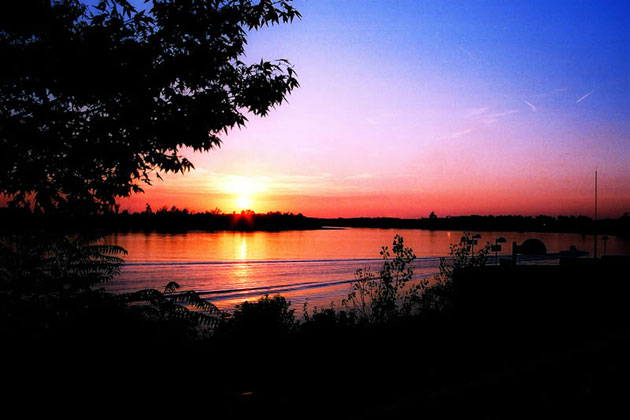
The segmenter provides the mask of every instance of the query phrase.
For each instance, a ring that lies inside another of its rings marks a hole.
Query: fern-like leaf
[[[180,285],[177,283],[173,281],[171,281],[165,286],[164,290],[164,294],[171,294],[176,292],[176,290],[180,288]]]

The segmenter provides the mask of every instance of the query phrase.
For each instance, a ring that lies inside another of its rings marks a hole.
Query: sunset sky
[[[155,209],[174,205],[200,211],[217,207],[228,213],[250,207],[257,212],[285,211],[323,217],[379,216],[426,217],[434,210],[438,216],[476,214],[593,214],[594,169],[599,173],[599,215],[613,218],[630,211],[630,1],[325,1],[295,1],[303,19],[249,34],[246,62],[284,58],[293,62],[301,87],[265,118],[250,117],[246,128],[228,133],[221,148],[205,154],[182,151],[197,167],[186,175],[168,175],[140,194],[121,201],[121,209],[143,210],[147,202]]]

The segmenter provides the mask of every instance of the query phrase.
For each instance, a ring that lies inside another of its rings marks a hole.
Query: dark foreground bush
[[[283,296],[275,296],[270,298],[268,295],[261,298],[255,303],[247,301],[237,306],[235,310],[231,315],[218,325],[214,332],[217,337],[226,336],[242,339],[255,339],[268,338],[272,340],[285,336],[296,330],[298,324],[295,318],[293,309],[290,309],[290,303]]]
[[[409,414],[430,418],[475,417],[492,418],[529,418],[545,414],[566,417],[579,414],[603,415],[623,401],[624,388],[616,385],[630,373],[627,356],[630,344],[622,284],[612,272],[601,278],[599,268],[563,271],[559,268],[484,267],[477,263],[459,270],[454,282],[446,281],[424,291],[418,305],[430,302],[433,308],[374,320],[345,308],[316,309],[297,319],[289,301],[279,295],[241,304],[231,316],[219,317],[213,335],[199,334],[212,326],[200,326],[192,318],[169,316],[159,310],[161,302],[177,303],[172,289],[144,295],[155,300],[131,305],[96,291],[73,297],[61,325],[34,341],[19,334],[10,336],[4,348],[19,349],[7,358],[6,381],[15,385],[11,390],[29,389],[28,398],[70,400],[73,407],[83,402],[121,408],[123,402],[161,408],[165,401],[187,401],[186,407],[202,407],[204,413],[221,417],[261,416],[294,417],[317,415],[324,417],[364,417],[368,416],[397,417]],[[47,314],[59,314],[59,307],[53,307]]]

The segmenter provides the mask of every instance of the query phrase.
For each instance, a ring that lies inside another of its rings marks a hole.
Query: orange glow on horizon
[[[148,202],[152,208],[170,207],[174,205],[196,212],[204,212],[218,207],[225,213],[235,212],[239,215],[254,206],[257,213],[262,213],[278,211],[284,212],[301,213],[307,216],[331,218],[340,217],[391,217],[412,218],[427,217],[433,211],[440,217],[477,214],[482,215],[516,215],[533,216],[543,214],[552,216],[565,215],[581,215],[593,217],[593,198],[589,191],[566,191],[562,194],[555,190],[536,194],[533,190],[524,188],[511,194],[506,191],[485,194],[482,189],[415,193],[403,191],[372,192],[341,194],[332,191],[329,195],[306,192],[301,194],[293,194],[269,192],[253,197],[222,194],[188,195],[184,197],[164,191],[139,194],[121,202],[121,210],[143,211]],[[630,197],[609,192],[599,194],[598,211],[600,217],[618,218],[630,209]]]
[[[440,217],[466,215],[513,215],[536,216],[581,215],[593,217],[594,189],[594,173],[587,169],[554,168],[545,162],[526,165],[522,162],[486,167],[459,157],[453,162],[441,151],[433,159],[427,158],[419,164],[407,165],[404,170],[378,173],[374,168],[365,168],[366,172],[350,173],[330,168],[330,172],[315,172],[311,174],[265,171],[246,165],[230,168],[231,173],[198,169],[184,176],[167,174],[163,180],[145,188],[145,194],[137,194],[119,201],[121,210],[141,213],[149,203],[153,209],[175,206],[202,213],[217,208],[226,213],[254,210],[258,213],[281,211],[315,217],[389,217],[412,218],[427,217],[433,211]],[[608,168],[599,172],[598,214],[602,217],[617,218],[630,211],[630,197],[627,177]],[[225,158],[217,154],[189,156],[196,161]],[[237,171],[246,175],[235,175]]]

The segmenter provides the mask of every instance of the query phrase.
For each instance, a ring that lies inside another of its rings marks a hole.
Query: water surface
[[[321,306],[340,301],[348,292],[356,269],[367,267],[377,272],[381,264],[379,253],[383,245],[391,246],[395,233],[403,236],[405,245],[412,247],[418,258],[414,266],[416,278],[437,275],[440,257],[448,255],[450,244],[458,242],[463,231],[439,231],[351,228],[276,232],[192,232],[175,234],[153,233],[118,233],[108,237],[108,242],[122,246],[129,252],[121,275],[108,285],[108,289],[116,291],[129,291],[150,288],[162,289],[169,281],[176,281],[185,290],[195,290],[221,308],[230,308],[244,300],[251,300],[267,294],[283,294],[298,308],[308,299],[310,306]],[[551,254],[566,249],[573,245],[582,250],[592,251],[593,239],[592,235],[549,233],[482,232],[478,244],[493,243],[500,235],[508,241],[500,255],[510,255],[512,240],[521,243],[526,239],[534,237],[543,241]],[[608,254],[630,254],[630,242],[610,235],[605,247]],[[599,239],[599,252],[603,252],[603,242]]]

